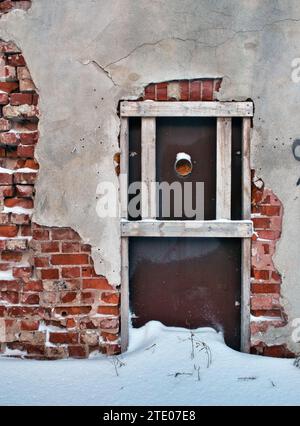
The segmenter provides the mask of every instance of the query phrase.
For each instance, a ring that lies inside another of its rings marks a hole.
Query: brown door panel
[[[234,349],[240,349],[240,293],[241,271],[241,241],[237,239],[193,238],[131,238],[129,255],[130,263],[130,300],[131,310],[134,314],[133,325],[138,328],[151,320],[157,320],[166,325],[184,327],[192,329],[200,327],[210,327],[224,331],[226,343]]]

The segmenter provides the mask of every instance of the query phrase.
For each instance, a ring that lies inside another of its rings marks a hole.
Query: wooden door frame
[[[253,102],[188,102],[122,101],[120,107],[120,149],[121,153],[120,162],[120,194],[121,216],[120,224],[121,240],[121,348],[122,352],[126,351],[129,343],[129,272],[128,245],[129,237],[160,237],[164,236],[183,237],[209,237],[242,238],[241,281],[241,352],[250,353],[250,301],[251,257],[251,238],[253,234],[253,225],[251,219],[251,189],[250,144],[251,120],[253,116]],[[156,171],[156,117],[217,117],[217,162],[216,221],[160,221],[155,219],[156,203],[155,195],[150,192],[151,182],[155,181]],[[142,184],[141,199],[142,221],[128,221],[128,183],[129,161],[129,117],[141,117],[142,141]],[[231,221],[231,177],[232,117],[243,117],[242,142],[242,221]]]

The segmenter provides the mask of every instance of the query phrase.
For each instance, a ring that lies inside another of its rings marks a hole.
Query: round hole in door
[[[176,155],[175,166],[175,170],[178,175],[182,177],[185,177],[191,174],[192,172],[193,167],[191,157],[190,155],[182,152]]]

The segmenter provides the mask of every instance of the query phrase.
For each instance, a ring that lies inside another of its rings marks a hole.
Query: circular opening
[[[193,168],[191,159],[190,155],[189,155],[185,153],[178,153],[176,157],[175,166],[175,170],[178,175],[182,177],[185,177],[191,174]]]

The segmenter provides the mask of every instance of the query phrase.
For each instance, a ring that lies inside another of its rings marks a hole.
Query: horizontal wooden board
[[[222,117],[253,117],[253,102],[172,102],[166,102],[144,101],[137,102],[133,101],[122,101],[120,108],[120,113],[122,117],[170,117]]]
[[[121,220],[121,236],[124,237],[203,237],[226,238],[251,238],[253,234],[253,225],[252,221],[171,221],[148,220],[134,221]]]

